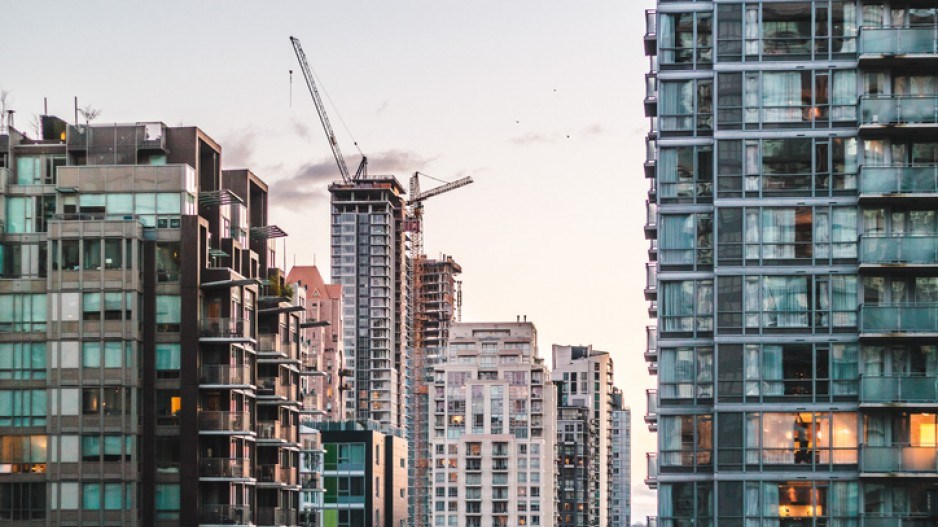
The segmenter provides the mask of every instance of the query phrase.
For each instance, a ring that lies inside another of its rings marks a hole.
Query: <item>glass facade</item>
[[[682,2],[659,0],[656,11],[648,13],[645,45],[656,90],[643,101],[652,120],[645,174],[652,179],[645,231],[657,272],[644,292],[657,323],[657,340],[645,354],[657,374],[656,409],[645,416],[650,428],[658,431],[658,455],[650,455],[647,483],[658,490],[658,526],[924,526],[938,523],[935,419],[938,322],[938,96],[938,10],[934,3],[899,0],[741,0]]]

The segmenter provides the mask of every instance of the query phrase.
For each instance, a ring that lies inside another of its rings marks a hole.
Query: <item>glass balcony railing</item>
[[[914,376],[904,375],[882,376],[869,376],[863,375],[860,380],[860,403],[933,403],[938,401],[938,377],[930,376]]]
[[[935,523],[933,515],[919,512],[906,514],[898,513],[879,514],[873,513],[865,513],[860,520],[860,527],[934,527]]]
[[[202,504],[199,508],[199,524],[226,525],[253,525],[251,510],[250,506],[244,505],[212,504]]]
[[[250,459],[231,458],[203,458],[200,462],[200,476],[208,478],[218,478],[233,479],[250,478]]]
[[[891,167],[877,166],[865,166],[861,168],[860,194],[938,194],[938,165],[927,165],[925,166],[895,166]]]
[[[251,431],[251,414],[247,412],[204,411],[199,413],[199,429],[205,431],[220,431],[243,432]]]
[[[656,12],[653,10],[645,10],[645,21],[646,29],[644,39],[645,55],[655,55],[657,48],[657,27]]]
[[[933,473],[938,477],[938,448],[932,446],[924,447],[920,446],[900,445],[877,446],[861,445],[861,460],[860,471],[866,473],[895,473],[899,472],[916,473]]]
[[[657,293],[657,263],[653,262],[645,263],[646,269],[646,284],[644,292],[647,301],[656,297]]]
[[[656,453],[646,453],[647,472],[646,473],[645,484],[653,489],[657,488],[658,470],[658,461]]]
[[[204,338],[227,339],[241,339],[246,338],[249,320],[237,318],[228,318],[210,317],[202,320],[200,326],[200,337]]]
[[[657,330],[656,326],[646,326],[646,349],[644,354],[646,361],[657,361]]]
[[[938,96],[932,95],[865,95],[860,98],[860,124],[865,125],[923,124],[938,124]]]
[[[933,333],[938,333],[938,303],[893,303],[889,304],[865,304],[861,306],[861,333],[908,333],[912,334]]]
[[[257,513],[256,524],[259,526],[269,526],[292,525],[296,525],[296,511],[284,508],[264,507],[257,507]]]
[[[231,366],[229,365],[203,364],[200,370],[200,385],[238,386],[251,385],[253,382],[253,378],[251,368],[246,365]]]
[[[859,49],[860,55],[874,54],[891,55],[920,54],[933,54],[938,53],[938,27],[932,25],[920,27],[861,27],[859,34]]]
[[[650,432],[657,430],[658,410],[658,394],[656,389],[646,389],[646,413],[644,417],[645,422],[648,424]]]
[[[860,263],[867,264],[938,264],[938,235],[892,235],[874,236],[862,235],[860,241]]]

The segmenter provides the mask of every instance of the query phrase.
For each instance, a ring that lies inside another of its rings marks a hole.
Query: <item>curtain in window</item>
[[[165,511],[178,510],[180,506],[180,486],[177,484],[156,484],[155,501],[155,507],[157,511]]]
[[[681,417],[677,416],[660,416],[659,430],[661,435],[660,443],[662,451],[660,461],[663,466],[680,466],[682,463],[681,440],[682,436]]]
[[[832,213],[832,226],[833,258],[857,258],[857,248],[856,246],[858,238],[857,219],[857,208],[835,207]]]
[[[744,513],[746,517],[746,527],[760,527],[759,517],[761,513],[759,504],[760,492],[759,482],[749,482],[745,484],[744,507]]]
[[[158,343],[156,346],[156,370],[179,370],[181,358],[180,355],[180,344],[164,343]]]
[[[831,527],[856,527],[859,523],[859,490],[857,482],[831,482],[828,498],[828,504]]]
[[[745,324],[747,328],[758,328],[761,317],[759,277],[747,277],[745,281],[744,296]]]
[[[765,276],[763,280],[763,327],[770,328],[791,328],[808,326],[808,278],[793,276]]]
[[[831,275],[832,297],[831,301],[833,324],[836,327],[851,327],[857,325],[857,311],[858,307],[857,292],[857,278],[854,276],[845,276]]]
[[[662,93],[660,98],[659,121],[662,130],[690,130],[692,127],[695,95],[693,79],[684,81],[662,81],[661,86]]]
[[[859,376],[858,365],[858,344],[834,344],[831,349],[832,351],[832,379],[834,380],[832,390],[833,395],[855,395],[857,392],[857,380]]]
[[[746,416],[745,441],[746,448],[745,451],[745,463],[751,465],[758,465],[760,461],[761,450],[762,446],[760,443],[761,432],[760,419],[760,415],[756,413],[751,413]]]
[[[682,331],[693,331],[694,293],[694,281],[679,281],[677,282],[661,282],[661,299],[660,304],[662,325],[665,332]]]
[[[832,100],[833,104],[832,111],[832,118],[836,121],[851,121],[856,120],[857,116],[856,111],[857,99],[857,79],[855,70],[833,70],[833,74]]]
[[[759,243],[760,224],[759,221],[759,213],[758,209],[746,209],[744,234],[745,242],[745,258],[748,260],[760,258]]]
[[[713,286],[712,281],[701,281],[696,284],[696,298],[695,305],[697,310],[696,329],[703,331],[712,331],[713,327]]]
[[[762,72],[762,122],[800,122],[802,118],[802,72]]]
[[[673,516],[674,507],[672,497],[672,486],[667,484],[663,485],[660,485],[658,491],[658,512],[660,517],[669,518]]]
[[[712,386],[713,380],[713,352],[711,348],[697,348],[696,352],[697,362],[697,397],[713,397],[713,392]]]
[[[763,515],[765,519],[762,524],[762,527],[778,527],[780,522],[779,517],[779,484],[771,482],[762,482],[762,499]]]
[[[123,506],[122,500],[123,496],[122,488],[122,484],[118,483],[106,483],[104,486],[104,510],[120,510]]]
[[[784,390],[783,375],[783,350],[782,346],[776,345],[763,345],[762,351],[763,395],[778,396],[783,395]]]
[[[33,217],[33,198],[17,197],[8,197],[6,200],[6,218],[5,233],[29,233],[33,231],[31,221],[26,220]]]
[[[100,484],[96,483],[86,483],[82,485],[82,508],[85,510],[100,510],[101,499]]]
[[[675,26],[674,17],[677,15],[665,14],[660,14],[658,22],[658,35],[661,51],[661,64],[674,64],[675,32]]]
[[[883,415],[868,415],[864,421],[864,428],[865,436],[863,441],[866,445],[873,446],[886,446],[887,429],[889,425],[888,418]]]
[[[795,257],[795,208],[764,208],[762,212],[762,227],[763,259],[790,259]]]
[[[758,396],[760,393],[759,385],[761,380],[760,373],[759,346],[750,344],[745,346],[744,359],[745,393],[748,396]]]
[[[692,265],[694,261],[694,241],[696,237],[695,220],[695,215],[661,215],[660,240],[660,253],[663,265]]]
[[[180,296],[176,295],[156,295],[156,321],[159,325],[161,323],[168,324],[179,324],[181,320],[181,303]]]

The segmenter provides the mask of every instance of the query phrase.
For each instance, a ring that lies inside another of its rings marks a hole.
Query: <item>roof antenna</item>
[[[287,71],[289,71],[289,106],[292,107],[292,86],[293,70],[291,69]]]

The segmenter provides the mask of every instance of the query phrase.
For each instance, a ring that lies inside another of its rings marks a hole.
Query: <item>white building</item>
[[[433,414],[431,429],[433,498],[432,523],[438,527],[549,526],[554,524],[554,485],[555,397],[548,368],[537,354],[536,329],[530,322],[511,323],[457,323],[452,326],[445,361],[436,366],[431,391]]]
[[[612,488],[612,412],[614,408],[613,360],[608,352],[595,350],[590,346],[554,345],[552,381],[558,386],[558,407],[587,409],[586,422],[581,425],[572,422],[564,424],[573,430],[557,430],[562,439],[574,433],[577,426],[585,427],[581,434],[587,443],[578,446],[577,441],[569,441],[558,454],[561,462],[570,457],[577,459],[576,468],[559,469],[561,476],[565,481],[558,492],[558,526],[569,527],[591,526],[596,527],[607,527],[609,518],[609,504]],[[580,473],[579,460],[585,464],[585,473]],[[587,506],[582,506],[585,499]]]
[[[631,415],[630,408],[622,405],[622,392],[617,392],[614,397],[616,401],[616,407],[612,413],[612,490],[610,504],[609,527],[631,527],[631,435],[630,423]]]

